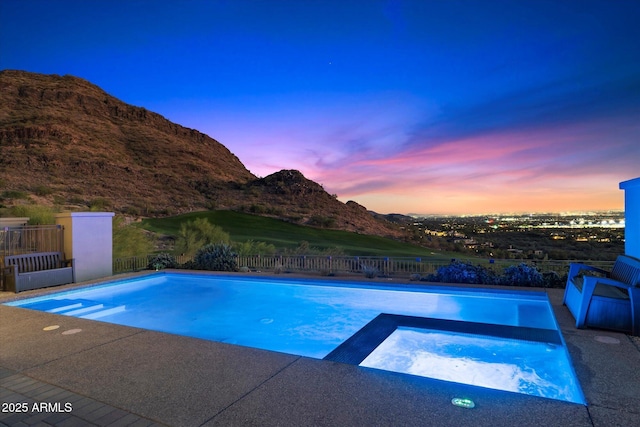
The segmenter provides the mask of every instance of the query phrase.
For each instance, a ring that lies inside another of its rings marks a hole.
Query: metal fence
[[[113,274],[133,272],[149,269],[149,265],[154,255],[150,253],[150,255],[131,257],[115,258],[113,261]],[[183,264],[193,259],[191,258],[193,257],[180,255],[181,256],[175,256],[176,260],[179,264]]]
[[[4,266],[4,258],[7,256],[38,252],[64,252],[64,228],[60,225],[38,225],[36,226],[4,227],[0,228],[0,289],[2,289],[4,279],[2,274]]]
[[[322,274],[351,273],[378,274],[386,276],[420,274],[427,274],[435,271],[438,266],[445,263],[424,262],[421,258],[411,257],[382,257],[360,256],[351,257],[343,256],[240,256],[238,260],[238,265],[247,267],[253,270],[300,272],[316,272]]]
[[[239,256],[237,260],[239,268],[245,267],[253,271],[278,272],[297,272],[316,273],[321,275],[338,274],[363,274],[380,275],[388,277],[409,277],[414,274],[418,274],[422,276],[435,273],[439,267],[449,265],[451,261],[440,260],[434,261],[413,257],[382,257],[360,256],[319,256],[315,255],[303,256],[257,255],[253,256]],[[488,260],[460,260],[492,269],[499,273],[506,267],[523,263],[536,266],[540,272],[554,272],[561,276],[568,272],[569,264],[573,262],[582,262],[605,269],[611,269],[613,261],[546,260],[545,260]],[[114,274],[147,269],[152,255],[136,257],[115,259],[113,266]],[[181,264],[190,261],[191,257],[181,256],[176,259]]]

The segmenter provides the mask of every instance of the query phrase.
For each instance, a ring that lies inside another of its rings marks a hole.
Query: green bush
[[[193,255],[202,247],[209,244],[222,243],[228,244],[230,241],[230,236],[221,228],[212,224],[205,218],[198,218],[192,221],[188,221],[180,224],[180,228],[176,237],[176,244],[175,249],[177,253],[181,253],[187,255]]]
[[[103,211],[107,209],[111,206],[111,202],[108,199],[100,197],[92,200],[89,205],[90,211],[95,212]]]
[[[152,242],[145,231],[131,224],[126,225],[122,216],[114,216],[112,229],[113,237],[113,258],[131,257],[136,256],[146,255],[154,251],[154,247]]]
[[[335,226],[336,219],[331,217],[326,217],[319,215],[313,215],[307,222],[308,225],[323,228],[331,228]]]
[[[557,273],[553,272],[541,273],[536,267],[523,263],[506,267],[501,275],[497,275],[493,270],[481,266],[457,261],[453,261],[450,265],[438,268],[437,272],[421,278],[420,280],[434,282],[498,285],[528,287],[544,287],[563,288],[566,281],[566,276],[560,277]]]
[[[52,193],[52,189],[46,186],[42,185],[35,186],[32,190],[36,195],[41,196],[46,196],[51,194]]]
[[[152,270],[156,270],[168,268],[178,268],[179,265],[176,259],[173,255],[166,253],[161,253],[152,257],[148,265],[148,269]]]
[[[7,190],[2,193],[2,198],[7,199],[28,199],[29,197],[27,193],[25,192],[13,190]]]
[[[17,217],[29,217],[28,225],[51,225],[55,224],[55,217],[56,211],[50,207],[41,205],[17,205],[10,208],[10,215]]]
[[[222,243],[218,243],[216,244],[207,244],[197,251],[194,260],[195,268],[200,270],[221,271],[238,271],[237,258],[230,245]]]
[[[543,286],[547,288],[564,288],[566,284],[568,274],[561,276],[557,273],[553,271],[550,271],[542,273],[544,281]]]
[[[536,267],[522,263],[522,264],[506,267],[501,279],[504,285],[542,287],[545,282],[543,276]]]
[[[478,265],[457,261],[454,261],[447,266],[440,267],[435,274],[430,274],[421,280],[433,282],[457,283],[476,284],[483,284],[492,285],[497,284],[499,280],[495,273],[491,270]]]
[[[272,244],[268,244],[264,242],[256,242],[252,240],[249,240],[245,242],[236,242],[232,243],[232,247],[235,252],[240,256],[265,255],[272,255],[276,253],[276,247]]]

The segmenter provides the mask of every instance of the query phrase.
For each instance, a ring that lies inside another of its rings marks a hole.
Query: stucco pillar
[[[64,251],[66,259],[74,258],[76,281],[78,282],[105,277],[112,275],[112,247],[113,243],[112,234],[112,220],[115,213],[105,212],[69,212],[56,215],[56,224],[64,226]]]
[[[620,189],[625,190],[625,254],[635,257],[640,259],[640,177],[626,181],[620,183]]]

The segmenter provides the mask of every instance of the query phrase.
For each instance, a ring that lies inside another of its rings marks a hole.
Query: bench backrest
[[[34,253],[18,255],[14,255],[5,257],[5,266],[9,266],[13,265],[17,266],[18,273],[22,273],[45,270],[54,269],[62,267],[63,254],[60,252],[44,252],[40,253]]]
[[[610,275],[612,279],[622,282],[631,286],[636,286],[640,285],[640,260],[635,259],[624,255],[617,256],[617,258]]]

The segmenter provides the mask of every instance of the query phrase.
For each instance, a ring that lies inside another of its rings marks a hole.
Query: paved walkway
[[[146,427],[163,425],[153,421],[67,390],[29,377],[4,368],[0,368],[0,401],[4,404],[19,404],[19,407],[4,407],[0,415],[0,426],[53,426],[68,427],[87,425],[118,427]]]
[[[254,426],[348,425],[461,426],[631,426],[640,424],[640,342],[623,334],[591,330],[576,330],[568,310],[561,305],[562,290],[548,290],[549,295],[587,401],[587,406],[412,376],[144,330],[0,305],[0,400],[4,403],[27,403],[28,412],[0,411],[0,425],[16,426],[31,425],[75,426],[80,425],[165,425],[182,427],[223,425]],[[453,397],[469,397],[477,404],[474,409],[457,408],[450,403]],[[47,403],[41,410],[32,410],[35,402]],[[0,301],[16,296],[0,293]],[[46,328],[58,324],[58,329]]]

